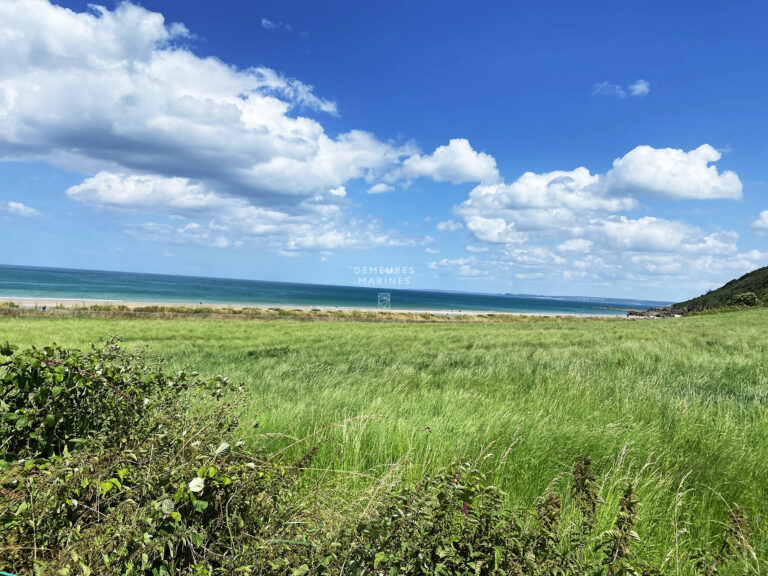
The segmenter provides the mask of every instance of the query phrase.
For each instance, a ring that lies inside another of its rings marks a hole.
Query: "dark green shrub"
[[[465,574],[469,575],[513,572],[522,567],[519,563],[524,556],[526,539],[516,517],[504,510],[501,491],[488,484],[484,475],[471,464],[467,463],[433,477],[427,476],[420,483],[403,487],[386,498],[374,518],[359,525],[349,539],[348,567],[354,574]]]
[[[150,360],[146,351],[129,352],[121,347],[118,338],[112,337],[99,347],[92,346],[87,353],[55,346],[47,346],[41,349],[32,348],[16,355],[2,363],[6,369],[0,380],[0,459],[59,455],[97,435],[121,437],[132,431],[137,421],[144,419],[150,403],[168,394],[176,395],[191,387],[214,389],[222,385],[221,377],[205,382],[198,381],[196,373],[180,372],[171,377],[164,374],[159,364]],[[11,356],[14,350],[8,343],[0,349],[0,355]]]
[[[729,304],[739,306],[757,306],[760,302],[758,298],[754,292],[744,292],[736,295],[731,298]]]
[[[290,496],[298,475],[298,468],[270,462],[258,454],[248,453],[231,437],[238,420],[236,407],[242,396],[221,377],[204,381],[191,374],[165,375],[159,364],[148,362],[145,353],[128,353],[113,339],[85,354],[55,347],[27,350],[3,362],[2,387],[3,458],[0,462],[0,569],[17,573],[86,574],[222,574],[284,556],[282,543],[267,541],[276,538],[297,538],[296,529],[286,521],[294,514]],[[200,407],[190,412],[189,401],[193,396]],[[225,391],[232,399],[227,403],[218,401]],[[8,344],[0,350],[7,354],[14,352]]]

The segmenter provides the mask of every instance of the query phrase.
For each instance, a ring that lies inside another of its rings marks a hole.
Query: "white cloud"
[[[495,159],[486,153],[475,151],[466,139],[452,139],[447,146],[440,146],[430,155],[415,155],[405,160],[398,175],[408,179],[423,177],[429,177],[436,181],[457,184],[468,182],[477,182],[490,183],[498,181],[499,177]]]
[[[367,190],[367,194],[378,194],[390,192],[396,189],[392,186],[388,185],[384,183],[378,183]]]
[[[375,242],[387,242],[378,232],[350,233],[353,240],[334,239],[323,227],[331,221],[343,238],[345,229],[369,229],[364,219],[339,215],[351,205],[341,203],[348,181],[361,178],[372,184],[371,193],[387,191],[398,179],[427,176],[443,182],[484,181],[498,176],[492,156],[474,151],[466,140],[454,140],[423,157],[415,145],[384,142],[362,129],[329,136],[320,122],[307,114],[338,114],[335,102],[317,96],[312,87],[265,67],[239,69],[214,58],[202,58],[180,43],[193,37],[182,24],[168,24],[162,15],[125,2],[113,10],[93,6],[90,12],[78,13],[41,0],[5,0],[0,7],[0,161],[47,161],[65,169],[92,175],[67,192],[72,199],[98,208],[188,214],[204,211],[210,218],[225,219],[242,206],[246,215],[259,211],[270,216],[259,226],[268,227],[277,213],[283,221],[293,218],[308,226],[317,221],[318,230],[304,232],[289,245],[359,245],[362,237]],[[282,25],[265,19],[265,27]]]
[[[606,174],[604,185],[613,192],[622,192],[648,195],[677,200],[686,199],[740,199],[742,195],[742,184],[738,176],[732,171],[726,171],[719,173],[716,167],[710,164],[720,160],[722,154],[707,143],[691,151],[670,148],[656,149],[649,146],[638,146],[621,158],[616,159],[611,170]]]
[[[637,219],[613,216],[603,220],[594,220],[583,233],[590,236],[604,253],[626,254],[632,252],[641,252],[654,255],[666,253],[672,253],[683,258],[698,254],[713,256],[728,256],[738,253],[738,235],[734,232],[717,232],[708,234],[699,227],[680,221],[674,221],[653,217],[644,217]]]
[[[692,228],[679,222],[673,222],[652,217],[646,217],[634,220],[623,217],[609,219],[598,223],[595,228],[598,233],[603,235],[607,242],[618,249],[624,251],[670,252],[679,250],[683,241],[690,232]]]
[[[561,170],[540,174],[527,172],[510,184],[479,185],[472,190],[467,200],[454,209],[478,239],[490,242],[504,242],[508,231],[546,233],[570,236],[584,230],[594,221],[605,220],[606,216],[632,210],[640,206],[635,196],[651,196],[669,199],[706,199],[721,198],[732,199],[741,197],[741,183],[737,175],[730,171],[719,172],[711,163],[720,159],[720,153],[706,143],[695,150],[657,149],[646,146],[637,147],[624,156],[615,160],[612,169],[603,175],[592,174],[584,166],[567,172]],[[651,227],[647,221],[642,228],[646,235]],[[508,241],[520,241],[519,237],[510,236]],[[618,225],[613,221],[609,221],[605,226]]]
[[[289,24],[282,22],[277,22],[266,18],[262,18],[261,23],[262,28],[275,32],[287,32],[289,33],[293,31],[293,27]]]
[[[636,206],[634,199],[610,196],[598,184],[600,177],[592,174],[584,167],[569,171],[557,171],[541,174],[527,172],[511,184],[478,185],[470,194],[469,204],[479,206],[491,210],[497,210],[532,208],[564,208],[570,210],[593,210],[614,211],[630,209]]]
[[[479,216],[470,216],[466,221],[466,226],[479,240],[492,243],[517,243],[524,242],[527,238],[526,234],[519,232],[514,229],[514,222],[507,222],[502,218],[486,218]]]
[[[329,101],[318,97],[313,93],[314,88],[295,79],[288,78],[273,70],[265,67],[259,67],[248,71],[252,74],[257,77],[264,87],[269,90],[293,103],[298,104],[312,110],[324,112],[333,115],[337,115],[338,110],[335,102]]]
[[[629,91],[630,95],[635,96],[644,96],[650,93],[650,85],[646,80],[639,79],[634,83],[629,86]]]
[[[620,85],[605,81],[594,84],[592,93],[595,95],[605,95],[621,97],[621,98],[626,97],[626,92]]]
[[[439,272],[447,272],[453,275],[469,278],[489,275],[486,271],[483,271],[475,266],[475,258],[461,258],[453,259],[445,258],[439,261],[433,261],[428,264],[428,269]]]
[[[707,144],[691,151],[638,147],[615,161],[612,169],[604,174],[592,174],[586,168],[538,174],[527,172],[511,183],[479,184],[454,211],[477,240],[497,247],[473,261],[473,268],[483,274],[512,281],[539,279],[552,283],[567,281],[606,285],[622,285],[635,293],[639,281],[660,290],[665,286],[695,290],[694,286],[727,278],[726,274],[748,271],[767,259],[768,252],[739,253],[738,234],[732,231],[706,230],[683,221],[646,216],[632,218],[627,214],[644,207],[639,202],[645,196],[673,200],[685,199],[739,198],[742,184],[734,172],[720,171],[711,163],[720,159],[719,153]],[[448,274],[447,267],[438,267],[438,271]]]
[[[758,217],[751,225],[752,230],[761,235],[768,233],[768,209],[760,213]]]
[[[342,209],[346,194],[344,185],[319,194],[287,210],[252,205],[247,198],[221,195],[207,188],[206,184],[185,179],[117,174],[102,172],[69,189],[66,194],[72,199],[100,210],[128,211],[141,214],[167,214],[170,220],[182,222],[170,224],[152,221],[126,230],[131,236],[146,241],[177,243],[192,243],[222,247],[237,247],[246,242],[255,242],[277,250],[285,251],[415,245],[417,241],[394,232],[384,232],[373,222],[346,218]]]
[[[486,252],[490,249],[486,246],[468,245],[467,244],[466,249],[468,252],[478,253]]]
[[[448,220],[446,221],[442,221],[438,223],[436,227],[438,231],[446,232],[451,232],[459,230],[464,228],[463,224],[454,220]]]
[[[541,292],[548,293],[562,289],[562,282],[570,282],[568,290],[574,290],[577,284],[590,286],[589,291],[593,294],[620,295],[624,293],[637,297],[681,299],[693,296],[753,269],[768,264],[768,252],[755,250],[745,253],[734,252],[730,254],[708,253],[704,246],[713,239],[692,226],[691,236],[681,242],[679,251],[642,251],[642,245],[635,243],[636,251],[619,250],[608,244],[607,239],[595,240],[590,253],[584,254],[572,251],[563,252],[561,256],[547,246],[528,245],[508,246],[466,259],[444,259],[429,266],[438,276],[447,278],[459,275],[462,267],[472,270],[472,277],[493,278],[497,281],[507,281],[512,288],[517,280],[541,280],[535,284]],[[642,292],[638,293],[638,286],[642,286]]]
[[[335,114],[336,104],[315,96],[311,87],[266,68],[238,70],[214,58],[202,58],[174,44],[185,28],[166,24],[161,15],[124,2],[113,11],[99,9],[93,14],[71,12],[42,0],[14,1],[0,3],[0,94],[4,95],[0,118],[0,158],[23,160],[48,160],[64,168],[80,171],[138,172],[211,181],[227,192],[273,200],[270,196],[306,195],[343,184],[349,179],[388,169],[398,158],[412,153],[411,149],[399,150],[362,131],[352,131],[331,139],[316,120],[290,114],[298,108]]]
[[[495,234],[488,226],[496,230],[511,230],[513,225],[520,232],[547,230],[570,230],[573,226],[586,224],[592,215],[633,209],[638,203],[628,196],[612,196],[600,184],[600,176],[591,174],[585,167],[569,171],[557,171],[541,174],[527,172],[511,184],[480,185],[473,189],[467,200],[457,207],[455,211],[480,240],[503,242],[503,234]]]
[[[0,202],[0,210],[16,216],[25,217],[32,217],[41,215],[39,211],[20,202],[12,201],[5,202]]]
[[[637,97],[645,96],[650,93],[650,83],[643,79],[640,79],[625,87],[621,85],[607,81],[600,82],[595,84],[592,91],[593,95],[603,95],[624,98],[628,96]]]
[[[231,241],[227,236],[221,234],[215,225],[214,226],[191,222],[182,226],[174,226],[152,222],[148,222],[127,230],[125,232],[139,240],[179,244],[196,244],[219,248],[238,247],[244,245],[242,240]]]
[[[581,238],[572,238],[558,245],[557,248],[560,252],[572,252],[585,253],[589,252],[593,244],[592,241]]]
[[[548,248],[540,246],[528,246],[526,247],[516,248],[508,247],[504,254],[508,262],[524,266],[561,265],[567,261]]]
[[[220,207],[226,202],[223,198],[207,189],[203,184],[179,177],[165,178],[159,176],[118,174],[102,171],[84,181],[80,184],[69,188],[66,193],[70,198],[93,207],[131,210],[155,208],[183,213],[196,213]],[[239,201],[240,205],[245,205],[245,201]]]

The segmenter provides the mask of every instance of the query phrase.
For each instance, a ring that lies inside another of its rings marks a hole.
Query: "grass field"
[[[336,483],[350,499],[370,483],[369,476],[381,477],[388,472],[414,476],[449,464],[456,459],[487,455],[484,466],[512,500],[534,501],[558,475],[568,473],[574,460],[584,452],[595,459],[608,499],[618,498],[624,479],[635,478],[642,503],[638,530],[645,544],[658,558],[666,554],[673,534],[672,509],[681,482],[688,473],[681,518],[695,521],[688,536],[703,544],[723,529],[716,524],[727,519],[726,501],[749,509],[757,552],[764,559],[768,553],[768,413],[768,308],[720,314],[654,321],[537,318],[494,324],[417,324],[319,323],[253,320],[176,320],[44,318],[0,318],[0,340],[25,345],[59,344],[82,347],[116,333],[132,345],[148,345],[172,367],[191,367],[206,375],[225,374],[252,392],[242,433],[249,441],[284,446],[296,456],[315,444],[320,446],[312,466],[334,472],[315,472],[325,485]],[[343,502],[328,502],[328,507],[343,507]]]

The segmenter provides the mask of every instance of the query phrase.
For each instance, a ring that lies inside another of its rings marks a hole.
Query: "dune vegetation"
[[[364,323],[311,323],[289,320],[90,318],[0,318],[0,340],[22,347],[52,344],[86,350],[110,334],[119,334],[129,349],[149,345],[150,354],[163,359],[167,373],[196,370],[204,380],[222,374],[241,391],[231,393],[239,416],[230,436],[247,449],[302,469],[290,493],[308,515],[301,522],[344,528],[396,509],[401,488],[428,476],[440,485],[459,466],[501,491],[483,506],[492,519],[496,504],[520,514],[517,521],[532,539],[523,554],[536,553],[546,532],[548,512],[563,507],[559,541],[564,550],[579,550],[580,521],[574,466],[588,456],[595,473],[595,490],[603,504],[595,509],[593,549],[608,546],[612,553],[625,545],[604,540],[638,534],[641,541],[631,544],[643,557],[643,573],[711,573],[711,568],[728,574],[759,570],[768,552],[768,417],[768,308],[758,308],[719,314],[660,320],[557,318],[519,318],[501,323],[473,324]],[[751,533],[743,562],[721,566],[713,557],[729,549],[728,536],[747,517]],[[391,541],[369,560],[403,573],[403,566],[394,562]],[[210,412],[210,395],[186,395],[185,412]],[[319,569],[310,562],[272,568],[298,574]],[[616,527],[617,513],[629,507],[632,523]],[[600,572],[632,573],[600,562]],[[294,528],[287,540],[300,539]],[[543,563],[535,573],[547,573]]]

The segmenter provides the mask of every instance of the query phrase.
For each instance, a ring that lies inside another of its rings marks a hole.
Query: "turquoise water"
[[[389,291],[392,309],[418,309],[439,311],[462,310],[480,310],[502,312],[626,315],[626,308],[649,308],[667,303],[632,300],[594,298],[518,296],[439,291],[393,289],[369,287],[324,285],[116,272],[0,265],[0,298],[82,299],[179,303],[225,304],[291,306],[330,306],[364,308],[377,308],[379,292]]]

